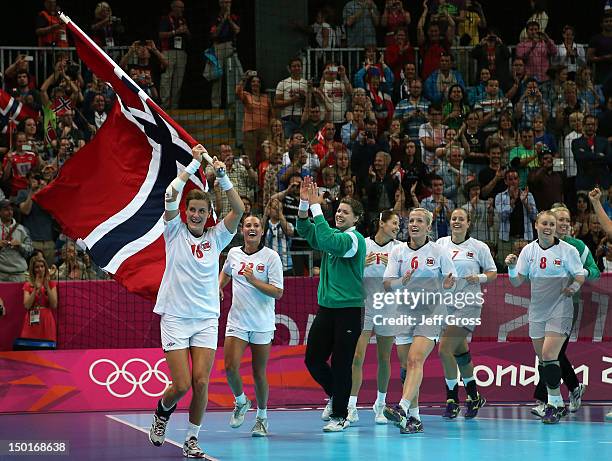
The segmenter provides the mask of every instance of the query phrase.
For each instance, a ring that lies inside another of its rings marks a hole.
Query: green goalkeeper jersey
[[[318,290],[318,305],[329,308],[364,307],[363,279],[366,251],[366,245],[364,237],[353,227],[343,231],[330,227],[322,214],[315,213],[314,223],[307,219],[297,219],[297,231],[299,235],[306,239],[311,247],[323,252]]]

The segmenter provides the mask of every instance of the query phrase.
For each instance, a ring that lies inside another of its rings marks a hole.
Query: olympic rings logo
[[[126,361],[121,368],[113,361],[109,359],[101,358],[92,363],[89,369],[89,377],[96,385],[105,386],[110,394],[118,398],[126,398],[132,396],[138,387],[144,395],[151,397],[160,397],[172,382],[164,372],[158,369],[161,363],[165,361],[165,357],[158,360],[152,369],[150,365],[146,360],[139,358],[133,358]],[[100,363],[107,363],[115,369],[107,376],[105,381],[99,380],[94,376],[94,370]],[[153,376],[161,383],[164,384],[164,388],[157,393],[153,393],[146,390],[144,386],[150,381]],[[133,387],[128,392],[122,393],[116,392],[112,387],[120,378],[121,377]],[[140,363],[146,366],[147,370],[144,371],[137,380],[135,374],[127,370],[128,366],[132,363]]]

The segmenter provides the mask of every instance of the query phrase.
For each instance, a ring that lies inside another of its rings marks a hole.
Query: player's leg
[[[561,416],[565,415],[565,406],[560,392],[561,370],[558,358],[566,336],[560,333],[551,331],[547,331],[543,341],[542,348],[543,376],[547,387],[548,399],[545,414],[541,420],[545,423],[552,424],[558,422]]]
[[[208,387],[212,368],[214,361],[216,350],[217,330],[216,326],[204,329],[208,332],[203,334],[209,338],[206,342],[209,347],[195,346],[193,339],[190,350],[192,365],[192,398],[189,409],[189,417],[188,426],[183,447],[183,455],[186,457],[200,458],[205,455],[198,443],[198,436],[208,400]],[[196,341],[197,344],[205,344],[201,340],[204,335],[200,334],[200,341]]]
[[[257,402],[257,407],[256,422],[252,429],[252,435],[256,437],[267,436],[268,432],[267,411],[267,405],[269,393],[269,387],[267,379],[267,365],[270,353],[273,335],[273,332],[265,332],[261,333],[252,333],[250,346],[252,353],[252,366]]]
[[[356,408],[359,391],[362,384],[363,374],[362,369],[365,356],[372,332],[371,330],[363,330],[360,335],[356,346],[352,364],[352,383],[348,406],[348,414],[347,418],[351,423],[355,423],[359,420],[358,413]]]
[[[458,381],[457,364],[455,356],[460,347],[465,340],[463,333],[464,329],[454,326],[447,326],[444,330],[440,339],[438,353],[442,363],[445,378],[446,396],[446,408],[443,417],[450,419],[456,418],[460,412],[458,390]]]
[[[412,406],[412,401],[418,397],[419,388],[423,378],[423,371],[424,363],[436,344],[435,339],[422,336],[415,336],[409,351],[407,361],[407,376],[404,385],[402,398],[398,407],[394,409],[389,406],[385,407],[385,416],[392,421],[399,425],[401,433],[414,433],[423,431],[423,426],[420,419],[419,410],[418,406]]]
[[[467,393],[465,417],[469,419],[477,416],[478,410],[485,405],[486,399],[479,393],[474,375],[474,366],[467,340],[468,330],[461,328],[463,336],[463,340],[458,346],[455,351],[455,358]]]
[[[373,406],[373,409],[375,413],[375,422],[378,424],[386,424],[387,420],[383,414],[384,408],[386,405],[386,398],[391,372],[391,366],[390,359],[394,340],[394,336],[388,336],[376,335],[377,362],[378,366],[377,377],[377,398]]]
[[[396,341],[397,354],[400,365],[400,380],[403,388],[403,386],[406,378],[407,360],[409,350],[412,339],[404,336],[396,336]]]
[[[248,343],[248,332],[236,328],[232,328],[231,336],[228,336],[228,332],[226,328],[226,336],[224,344],[224,357],[225,367],[228,383],[231,389],[235,399],[234,409],[230,418],[230,427],[237,428],[243,424],[245,415],[251,405],[250,401],[243,392],[242,380],[240,374],[240,367],[241,361]]]
[[[332,352],[334,339],[334,321],[332,309],[320,307],[310,328],[305,355],[305,364],[309,372],[313,378],[323,389],[330,399],[327,404],[321,416],[324,421],[328,421],[330,417],[333,402],[332,398],[333,394],[332,372],[328,362]]]

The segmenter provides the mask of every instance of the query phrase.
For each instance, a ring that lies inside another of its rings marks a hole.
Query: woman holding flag
[[[171,183],[166,190],[164,221],[164,233],[166,253],[166,266],[154,311],[161,315],[161,331],[162,345],[171,375],[172,382],[159,401],[149,434],[150,442],[159,447],[164,442],[167,423],[179,400],[192,388],[193,394],[189,410],[189,423],[183,448],[183,456],[193,458],[205,458],[204,453],[198,445],[198,435],[208,396],[208,383],[217,345],[218,321],[220,313],[220,304],[218,287],[219,255],[234,237],[245,206],[225,173],[225,165],[214,157],[211,161],[204,147],[199,144],[192,148],[193,161]],[[205,229],[205,224],[211,212],[211,197],[205,192],[198,189],[191,190],[185,197],[186,223],[182,222],[179,212],[179,204],[182,191],[190,177],[199,170],[203,156],[213,165],[220,188],[226,192],[231,210],[223,220],[213,227]],[[191,355],[192,369],[188,368]]]

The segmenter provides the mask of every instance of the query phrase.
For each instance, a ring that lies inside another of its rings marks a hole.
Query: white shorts
[[[187,349],[193,346],[207,348],[217,350],[218,332],[218,318],[193,319],[189,318],[182,318],[164,314],[161,318],[160,326],[161,332],[161,343],[164,351]]]
[[[553,332],[568,336],[571,334],[573,322],[573,317],[562,317],[560,318],[553,318],[546,321],[534,322],[529,322],[529,334],[530,338],[535,339],[545,338],[547,332]]]
[[[225,337],[235,337],[240,339],[251,344],[261,345],[270,344],[274,337],[274,330],[270,331],[259,332],[255,331],[249,331],[227,324],[225,332]]]
[[[395,344],[399,346],[400,345],[410,345],[412,344],[414,340],[414,336],[413,336],[405,335],[396,335],[395,340]],[[432,341],[436,344],[439,340],[439,336],[423,336]],[[422,336],[417,334],[416,336]]]

